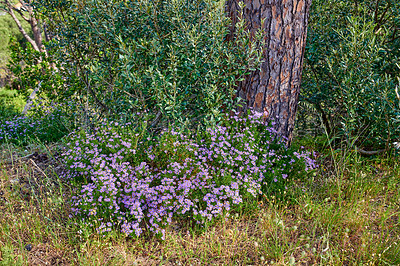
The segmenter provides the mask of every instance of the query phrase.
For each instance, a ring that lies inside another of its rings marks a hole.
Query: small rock
[[[25,248],[27,251],[31,251],[32,247],[32,244],[27,244],[25,247]]]

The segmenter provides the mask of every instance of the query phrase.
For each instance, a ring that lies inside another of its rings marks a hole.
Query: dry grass
[[[266,199],[259,212],[252,215],[234,215],[218,222],[201,233],[195,232],[188,225],[176,223],[169,228],[164,242],[147,236],[139,239],[126,238],[116,232],[103,239],[86,228],[78,228],[69,222],[67,201],[68,195],[68,186],[56,177],[60,167],[53,158],[55,147],[31,146],[23,149],[4,145],[0,152],[0,265],[272,265],[400,265],[400,229],[399,225],[400,203],[400,166],[398,162],[388,159],[365,163],[354,156],[339,167],[321,168],[321,172],[298,184],[298,195],[292,203],[284,203]]]

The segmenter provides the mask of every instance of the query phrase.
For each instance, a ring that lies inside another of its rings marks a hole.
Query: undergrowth
[[[134,239],[114,230],[102,238],[93,228],[71,225],[71,220],[79,223],[78,219],[67,217],[70,213],[69,202],[72,188],[67,181],[59,178],[62,166],[54,159],[60,147],[40,144],[32,144],[22,147],[4,143],[1,148],[0,201],[1,216],[0,221],[0,265],[7,265],[11,262],[22,265],[45,264],[96,265],[100,264],[121,265],[144,265],[165,264],[169,265],[204,264],[228,265],[234,264],[281,265],[315,264],[324,265],[366,264],[371,265],[399,265],[399,227],[400,199],[399,186],[400,166],[396,157],[389,155],[372,158],[363,158],[351,151],[336,151],[338,166],[327,153],[318,153],[319,159],[324,158],[317,171],[308,175],[306,179],[296,180],[289,188],[298,194],[294,200],[285,202],[273,197],[257,202],[258,210],[251,213],[234,213],[225,219],[216,220],[213,226],[206,227],[201,234],[195,233],[189,223],[181,222],[171,223],[166,229],[165,239],[161,241],[148,234]],[[348,152],[347,160],[339,160],[344,156]],[[336,169],[342,169],[338,176]],[[29,244],[33,247],[28,251]]]
[[[252,121],[237,116],[205,131],[192,132],[171,128],[157,135],[147,135],[145,123],[134,125],[106,123],[96,128],[78,130],[63,139],[52,144],[49,140],[3,141],[0,150],[0,243],[0,265],[64,264],[77,265],[143,265],[230,264],[285,265],[312,264],[325,265],[380,264],[399,265],[400,165],[396,153],[363,158],[355,151],[346,147],[338,148],[329,145],[329,140],[319,137],[317,143],[300,137],[290,150],[284,148],[271,130],[258,130],[268,128],[261,117]],[[310,172],[316,165],[307,152],[298,152],[302,144],[315,151],[320,167]],[[164,240],[156,237],[157,228],[164,231]],[[124,222],[138,227],[123,227]]]

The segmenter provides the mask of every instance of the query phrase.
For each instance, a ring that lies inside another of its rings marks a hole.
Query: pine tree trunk
[[[265,45],[263,53],[263,62],[260,70],[256,70],[248,76],[239,84],[237,94],[244,102],[245,109],[250,108],[266,112],[268,119],[273,119],[275,129],[287,139],[287,146],[291,143],[300,88],[302,68],[307,31],[308,15],[312,0],[226,0],[226,10],[234,26],[239,16],[243,17],[249,31],[254,32],[261,27],[265,30]],[[244,1],[243,12],[239,12],[239,4]],[[232,27],[230,38],[234,38],[234,27]],[[263,19],[265,19],[264,23],[261,25]]]

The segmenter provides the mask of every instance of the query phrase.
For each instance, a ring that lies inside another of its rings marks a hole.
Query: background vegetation
[[[10,57],[10,51],[9,49],[10,39],[12,36],[16,38],[16,40],[22,47],[26,47],[26,42],[23,37],[14,21],[11,16],[2,13],[0,16],[0,84],[3,88],[10,79],[10,71],[7,70],[6,66]],[[23,20],[22,26],[29,32],[30,30],[29,25]]]

